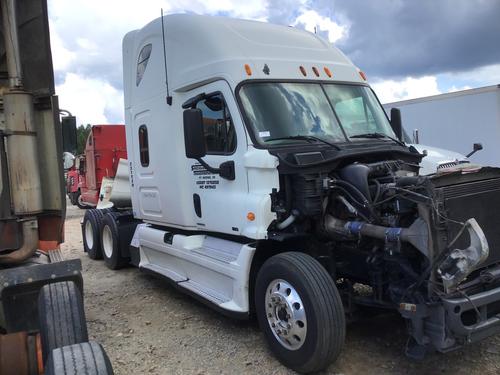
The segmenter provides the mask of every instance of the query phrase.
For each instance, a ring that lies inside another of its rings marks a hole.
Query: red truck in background
[[[103,177],[114,178],[118,167],[119,159],[127,159],[125,129],[125,125],[93,125],[90,133],[87,139],[84,154],[77,156],[75,160],[75,165],[68,171],[67,178],[67,193],[72,204],[82,208],[86,208],[95,207],[98,202]]]

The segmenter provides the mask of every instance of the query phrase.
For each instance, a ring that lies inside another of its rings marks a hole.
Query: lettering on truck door
[[[213,94],[197,103],[195,107],[202,111],[207,155],[202,159],[211,166],[218,168],[222,162],[233,161],[235,166],[235,180],[229,180],[207,170],[197,161],[192,160],[191,171],[193,186],[193,207],[197,216],[197,226],[201,229],[239,235],[246,216],[244,204],[248,192],[247,177],[243,162],[243,158],[247,147],[245,132],[231,91],[226,81],[218,81],[191,91],[188,96],[194,96],[200,93]]]

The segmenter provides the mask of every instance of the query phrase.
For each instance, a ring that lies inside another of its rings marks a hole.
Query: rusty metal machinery
[[[58,112],[57,99],[54,95],[54,87],[49,35],[46,0],[17,1],[13,0],[2,0],[1,4],[3,37],[0,41],[0,107],[1,111],[0,132],[0,232],[0,264],[16,264],[28,259],[39,248],[49,249],[57,247],[62,240],[62,229],[65,207],[62,166],[60,158],[62,146],[62,140]]]

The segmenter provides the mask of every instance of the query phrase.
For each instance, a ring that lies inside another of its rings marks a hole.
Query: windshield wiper
[[[341,150],[341,148],[335,144],[318,137],[311,135],[293,135],[291,136],[273,138],[270,138],[263,141],[266,142],[280,140],[301,140],[312,141],[321,142],[330,146],[336,149],[337,150]]]
[[[405,143],[397,139],[385,134],[377,132],[371,132],[373,133],[368,133],[358,134],[348,137],[351,138],[367,138],[384,139],[389,139],[400,145],[404,147],[407,147]]]

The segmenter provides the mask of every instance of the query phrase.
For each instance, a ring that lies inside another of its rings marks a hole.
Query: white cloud
[[[314,10],[307,10],[302,13],[299,17],[297,17],[293,25],[303,24],[306,30],[311,32],[315,32],[317,27],[317,31],[323,31],[327,33],[329,41],[333,43],[347,36],[348,30],[347,26],[340,25],[329,18],[321,15]]]
[[[376,82],[371,85],[382,103],[387,103],[402,100],[415,98],[432,95],[440,94],[441,92],[438,87],[437,77],[433,76],[425,76],[418,78],[408,77],[400,81],[388,80]]]
[[[377,94],[382,103],[388,103],[396,101],[417,98],[439,94],[447,92],[453,92],[470,89],[476,87],[498,84],[500,83],[500,64],[495,64],[465,72],[449,73],[442,74],[438,76],[425,76],[417,78],[409,77],[398,81],[394,80],[389,80],[375,81],[371,85]],[[449,82],[454,82],[449,87]]]
[[[464,72],[450,73],[443,74],[447,79],[451,81],[468,82],[474,83],[475,87],[479,86],[483,86],[496,84],[500,84],[500,64],[492,64]]]
[[[53,61],[58,84],[56,89],[60,99],[61,107],[69,110],[79,118],[79,123],[122,122],[123,118],[121,83],[122,79],[121,42],[124,35],[129,31],[143,26],[160,15],[160,8],[164,9],[165,13],[192,12],[200,14],[213,14],[222,13],[233,17],[266,20],[272,9],[269,0],[150,0],[140,2],[136,0],[48,0]],[[410,77],[400,80],[375,81],[373,85],[382,102],[388,102],[437,94],[443,91],[462,89],[500,82],[500,63],[462,73],[447,73],[436,76]],[[312,2],[308,0],[297,0],[293,14],[299,14],[292,25],[304,27],[313,33],[316,27],[319,33],[327,36],[331,42],[346,40],[349,34],[349,20],[337,12],[334,19],[320,13],[312,8]]]
[[[447,92],[454,92],[466,90],[471,89],[472,87],[467,85],[459,87],[457,87],[454,85],[448,89]]]
[[[141,27],[159,16],[161,7],[166,14],[171,13],[192,12],[202,14],[215,14],[219,12],[235,17],[265,20],[267,12],[267,0],[151,0],[140,2],[136,0],[49,0],[49,11],[52,51],[55,74],[58,78],[58,84],[56,91],[60,98],[61,108],[65,108],[77,116],[79,123],[95,123],[123,121],[123,114],[121,95],[122,67],[121,48],[122,38],[127,32]]]
[[[51,37],[50,35],[51,43],[51,49],[53,61],[53,67],[55,71],[63,71],[67,69],[72,63],[75,59],[75,53],[71,51],[64,47],[64,43],[58,33],[54,31],[55,27],[54,28],[53,22],[50,21]]]
[[[56,87],[56,91],[59,96],[59,104],[61,109],[69,110],[73,115],[77,116],[78,124],[92,124],[123,123],[123,94],[118,90],[103,80],[81,77],[73,73],[68,73],[64,83]]]

